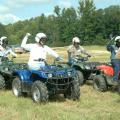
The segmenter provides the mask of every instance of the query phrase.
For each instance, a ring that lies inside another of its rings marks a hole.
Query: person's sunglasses
[[[46,41],[48,39],[46,38],[41,38],[40,41]]]

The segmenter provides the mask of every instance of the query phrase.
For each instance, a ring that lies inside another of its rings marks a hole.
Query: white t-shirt
[[[34,60],[42,59],[46,60],[47,53],[55,57],[56,59],[59,55],[50,48],[48,46],[44,45],[42,48],[42,46],[38,46],[40,45],[36,43],[34,44],[26,44],[28,38],[26,37],[25,36],[22,42],[21,47],[22,47],[26,50],[30,51],[30,55],[28,63],[29,65],[33,65],[39,62]]]

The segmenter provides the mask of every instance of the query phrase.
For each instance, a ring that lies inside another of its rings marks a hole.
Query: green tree
[[[94,13],[96,8],[95,7],[94,2],[93,4],[93,0],[80,0],[79,3],[78,12],[80,20],[79,19],[79,23],[80,27],[79,25],[80,28],[79,28],[81,39],[82,39],[84,44],[86,44],[93,43],[94,37],[93,32],[94,34],[93,23],[94,21],[92,20],[93,14]]]
[[[63,9],[62,12],[60,20],[59,24],[60,22],[59,28],[60,26],[60,35],[61,41],[65,44],[63,45],[68,45],[71,41],[71,40],[76,34],[76,30],[77,32],[76,27],[77,14],[75,10],[75,9],[71,7],[72,8]]]
[[[57,16],[60,16],[60,10],[61,10],[59,6],[55,6],[54,8],[54,12],[55,12]]]
[[[104,9],[104,22],[106,30],[106,34],[107,36],[111,33],[113,33],[115,35],[120,35],[120,6],[111,6],[109,7]]]
[[[109,6],[108,8],[96,10],[93,0],[79,0],[78,5],[78,10],[77,12],[75,8],[69,7],[71,8],[65,8],[61,9],[58,5],[54,7],[54,12],[55,14],[47,16],[43,14],[37,17],[22,21],[19,21],[13,24],[10,24],[5,26],[1,24],[0,25],[0,36],[7,35],[11,44],[21,44],[21,41],[26,33],[29,32],[32,34],[31,40],[27,41],[33,42],[35,35],[39,32],[43,32],[47,35],[48,39],[48,44],[52,46],[63,46],[68,45],[72,42],[71,41],[74,36],[78,36],[82,41],[85,45],[92,44],[100,44],[102,45],[106,43],[106,38],[107,40],[109,36],[112,32],[115,35],[120,35],[120,7],[119,5],[115,6]]]
[[[7,36],[7,33],[5,29],[5,26],[0,23],[0,37],[3,36]]]

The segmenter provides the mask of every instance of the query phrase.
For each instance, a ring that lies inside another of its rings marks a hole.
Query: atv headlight
[[[71,76],[71,72],[69,72],[71,71],[67,72],[68,76]]]
[[[88,66],[85,66],[85,69],[92,69]]]
[[[48,78],[51,78],[52,76],[52,74],[50,72],[48,75]]]
[[[6,67],[6,68],[3,69],[6,71],[8,71],[10,69]]]

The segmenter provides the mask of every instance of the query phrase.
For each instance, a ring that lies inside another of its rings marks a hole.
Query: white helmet
[[[36,42],[40,42],[41,38],[47,38],[47,36],[43,33],[37,33],[35,39]]]
[[[115,42],[118,42],[116,41],[120,42],[120,36],[118,36],[115,38]]]
[[[0,39],[0,44],[2,45],[3,44],[3,40],[7,38],[6,36],[2,36]]]
[[[120,42],[120,36],[118,36],[115,38],[115,42],[118,42],[116,41]]]
[[[72,43],[80,43],[80,39],[78,37],[74,37],[72,40]]]

